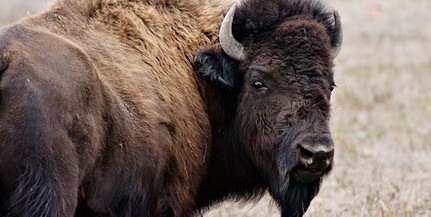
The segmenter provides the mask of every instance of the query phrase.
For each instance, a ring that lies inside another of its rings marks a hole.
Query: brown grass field
[[[336,147],[335,166],[333,171],[324,181],[321,192],[313,201],[306,215],[308,217],[379,217],[431,217],[431,211],[431,26],[431,0],[364,0],[360,1],[350,0],[326,0],[329,4],[338,10],[342,18],[344,31],[344,42],[342,50],[336,61],[335,76],[337,87],[334,92],[331,125]],[[267,217],[280,216],[276,206],[266,195],[261,201],[251,202],[226,202],[205,213],[203,217],[221,217],[252,216]],[[40,0],[0,0],[0,26],[20,17],[41,9],[46,1]]]

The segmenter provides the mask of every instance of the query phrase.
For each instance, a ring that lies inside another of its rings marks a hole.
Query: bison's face
[[[239,69],[239,73],[243,75],[241,81],[236,117],[236,128],[241,140],[254,162],[268,180],[286,182],[291,176],[297,184],[310,182],[324,175],[331,169],[334,149],[328,126],[330,107],[330,95],[334,84],[330,67],[330,61],[325,56],[303,55],[299,57],[288,58],[278,54],[271,56],[264,51],[267,47],[254,50],[260,54]],[[278,187],[283,183],[277,183]]]
[[[333,163],[334,145],[329,131],[330,103],[331,93],[335,85],[333,80],[332,61],[338,52],[341,41],[341,30],[337,14],[335,13],[335,26],[333,35],[328,35],[324,25],[306,17],[299,21],[287,21],[277,26],[274,30],[252,35],[244,39],[240,43],[233,38],[229,29],[223,26],[221,32],[226,31],[228,36],[220,36],[222,49],[209,49],[201,51],[196,58],[196,65],[199,71],[212,80],[231,90],[237,95],[235,119],[235,129],[245,151],[268,183],[271,193],[280,202],[298,200],[293,197],[313,197],[317,191],[322,177],[330,171]]]
[[[289,23],[281,26],[275,31],[243,42],[244,47],[249,51],[246,59],[239,66],[237,72],[240,76],[238,81],[240,89],[239,94],[236,121],[236,127],[241,139],[254,162],[269,182],[276,182],[274,186],[285,188],[289,181],[299,184],[305,184],[320,178],[331,170],[333,161],[334,145],[329,132],[329,120],[331,92],[334,86],[331,51],[328,38],[322,28],[314,24]]]

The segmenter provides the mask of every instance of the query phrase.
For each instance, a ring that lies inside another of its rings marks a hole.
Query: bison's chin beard
[[[278,180],[278,184],[273,183],[270,189],[270,193],[275,201],[276,201],[280,209],[282,217],[301,217],[305,213],[309,206],[313,198],[318,194],[321,184],[322,176],[316,176],[316,178],[311,181],[309,180],[310,176],[307,176],[307,183],[299,183],[297,178],[294,177],[293,173],[285,175],[287,176]]]
[[[279,206],[283,217],[298,217],[302,216],[308,208],[312,200],[318,193],[324,176],[330,172],[331,167],[324,171],[313,171],[307,170],[298,165],[294,166],[285,166],[288,165],[296,165],[291,162],[287,162],[285,158],[283,162],[282,160],[284,166],[279,167],[279,170],[277,174],[271,182],[270,193]],[[286,159],[296,159],[291,156]]]

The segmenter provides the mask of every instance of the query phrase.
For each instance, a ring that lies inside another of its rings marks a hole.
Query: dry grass
[[[337,87],[334,93],[333,110],[331,126],[336,146],[336,165],[332,173],[325,181],[319,195],[314,199],[306,217],[334,216],[365,217],[371,216],[392,217],[431,217],[431,144],[429,137],[431,130],[431,1],[427,0],[384,0],[380,1],[372,0],[355,1],[351,0],[328,0],[329,4],[339,9],[344,25],[344,46],[337,61],[336,74]],[[206,213],[204,217],[261,216],[265,217],[279,216],[278,210],[267,196],[257,203],[225,203]],[[19,1],[0,0],[1,8],[15,8]],[[19,7],[28,7],[15,14],[9,13],[15,17],[25,15],[30,2],[35,5],[35,1],[28,0]],[[4,15],[0,19],[0,24],[5,24]]]

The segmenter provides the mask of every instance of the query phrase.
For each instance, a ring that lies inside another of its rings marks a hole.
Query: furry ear
[[[220,84],[224,87],[228,87],[230,89],[235,89],[238,85],[239,76],[238,69],[238,62],[232,59],[221,49],[203,49],[198,52],[195,58],[194,63],[194,67],[195,71],[211,81]]]

